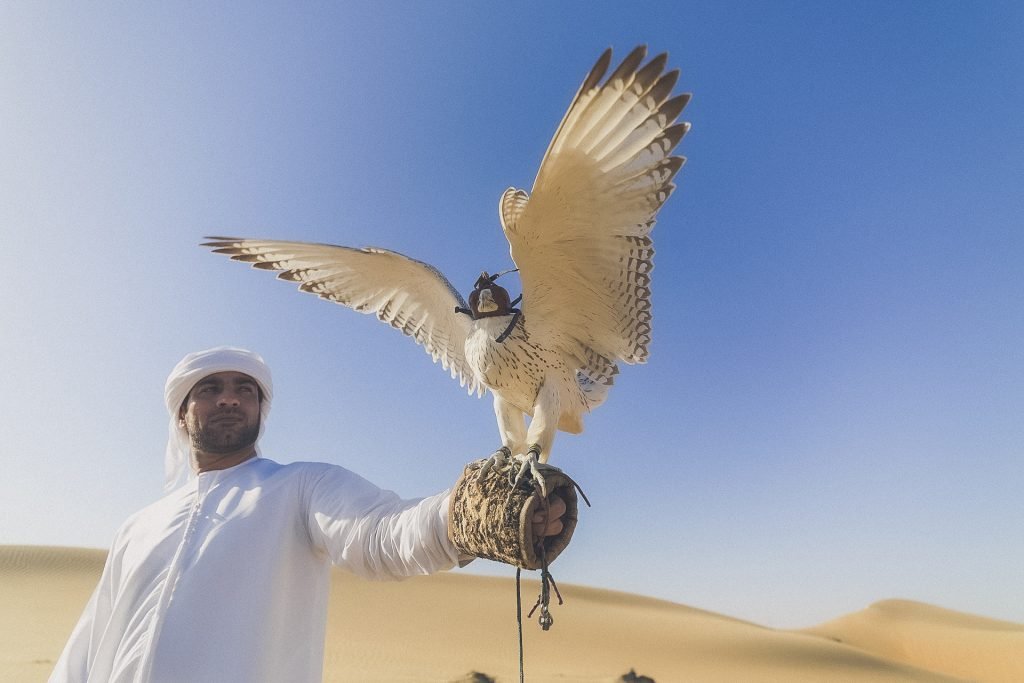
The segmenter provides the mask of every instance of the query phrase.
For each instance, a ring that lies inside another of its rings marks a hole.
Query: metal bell
[[[545,606],[543,606],[539,618],[539,623],[543,630],[545,631],[549,630],[552,625],[554,620],[550,613]]]

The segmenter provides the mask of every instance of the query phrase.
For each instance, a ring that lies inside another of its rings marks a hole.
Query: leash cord
[[[521,310],[517,309],[512,309],[514,314],[507,328],[494,340],[499,343],[503,343],[508,336],[510,335],[521,315]]]
[[[519,646],[519,677],[520,683],[524,683],[524,656],[523,637],[522,614],[521,589],[521,568],[517,567],[516,576],[516,591],[517,613],[518,636]]]

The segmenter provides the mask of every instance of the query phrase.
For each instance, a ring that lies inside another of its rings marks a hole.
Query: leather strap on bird
[[[449,512],[449,538],[460,552],[513,565],[526,570],[545,569],[569,544],[578,520],[577,484],[558,468],[545,465],[543,470],[547,492],[556,494],[565,501],[566,511],[562,517],[563,529],[558,535],[537,539],[533,530],[533,516],[548,503],[527,478],[514,486],[515,475],[508,467],[484,467],[485,459],[468,464],[451,493]]]

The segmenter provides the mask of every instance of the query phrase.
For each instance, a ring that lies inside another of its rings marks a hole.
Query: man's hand
[[[557,535],[562,531],[563,527],[562,517],[566,511],[566,505],[564,499],[552,493],[548,498],[548,505],[546,511],[543,506],[534,513],[532,522],[533,530],[536,537],[543,537]]]

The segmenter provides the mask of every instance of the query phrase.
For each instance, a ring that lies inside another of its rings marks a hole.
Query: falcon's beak
[[[490,289],[483,289],[479,291],[479,300],[477,306],[477,310],[482,313],[488,313],[498,310],[498,306],[494,300]]]

